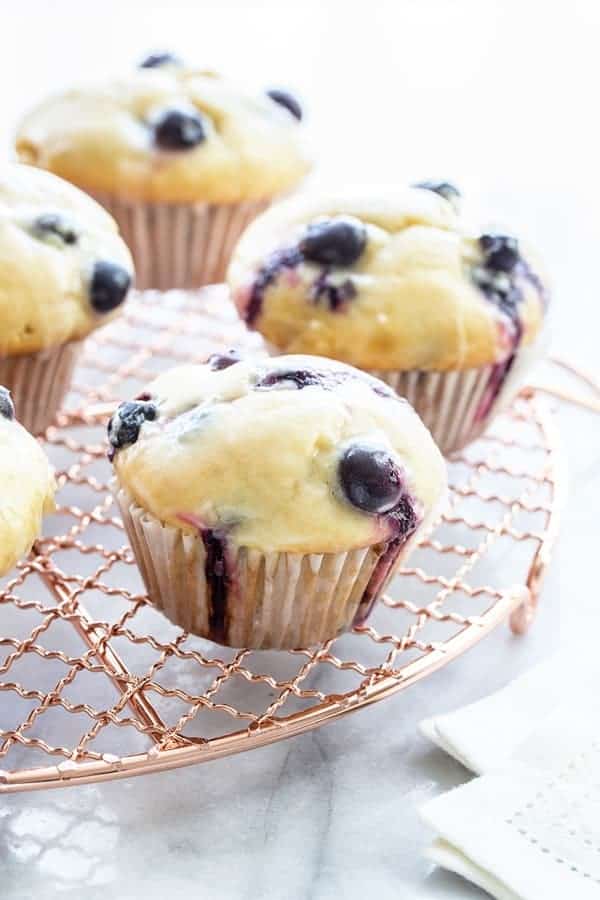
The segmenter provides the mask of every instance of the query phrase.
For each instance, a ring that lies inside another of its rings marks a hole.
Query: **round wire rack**
[[[457,657],[508,617],[515,632],[523,632],[531,621],[556,532],[562,485],[555,425],[539,392],[527,389],[495,423],[491,431],[450,463],[450,502],[441,520],[413,553],[366,625],[323,645],[288,652],[236,651],[220,647],[176,629],[149,604],[107,486],[110,474],[105,441],[106,418],[117,401],[134,396],[161,371],[179,363],[201,360],[215,350],[236,344],[260,355],[260,340],[246,332],[219,288],[196,293],[140,293],[130,302],[124,315],[89,339],[64,411],[42,440],[59,476],[58,508],[29,557],[0,584],[0,792],[60,786],[142,774],[209,760],[295,735],[402,690]]]

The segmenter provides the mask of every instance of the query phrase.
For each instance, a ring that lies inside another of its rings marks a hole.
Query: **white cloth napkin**
[[[423,819],[439,835],[426,854],[436,863],[461,875],[502,900],[600,900],[600,659],[574,648],[535,668],[499,692],[462,710],[422,722],[422,732],[471,770],[483,776],[429,802],[421,811]]]

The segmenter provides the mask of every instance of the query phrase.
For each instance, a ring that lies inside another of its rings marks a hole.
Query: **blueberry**
[[[259,380],[256,385],[256,389],[267,389],[292,383],[299,390],[307,387],[316,386],[322,387],[326,389],[330,389],[332,385],[328,375],[334,373],[322,373],[315,370],[304,369],[292,370],[281,369],[273,371],[268,373]]]
[[[328,265],[349,266],[356,262],[364,250],[366,243],[366,230],[360,221],[339,217],[309,225],[305,235],[301,240],[299,246],[301,252],[305,258],[311,261]]]
[[[107,261],[99,261],[94,266],[89,289],[90,302],[95,311],[99,313],[108,313],[120,305],[125,299],[131,284],[131,274],[121,266]]]
[[[269,97],[275,102],[287,109],[297,120],[301,120],[303,115],[302,107],[296,98],[290,93],[286,91],[278,89],[271,89],[266,92]]]
[[[431,180],[433,181],[425,181],[414,184],[413,187],[428,190],[436,193],[446,199],[450,204],[456,208],[461,198],[461,192],[450,182]]]
[[[343,492],[352,505],[368,513],[375,514],[388,513],[396,507],[402,499],[404,491],[401,473],[393,459],[386,450],[357,444],[350,447],[343,454],[339,462],[339,479]]]
[[[78,239],[77,234],[73,228],[61,215],[54,213],[46,213],[39,216],[32,224],[32,231],[35,237],[42,240],[46,239],[50,236],[58,237],[64,244],[71,245],[76,244]]]
[[[156,405],[149,401],[128,401],[120,404],[108,424],[108,438],[112,448],[112,455],[116,450],[135,443],[138,439],[140,430],[145,421],[152,421],[157,418],[158,412]]]
[[[157,68],[166,65],[181,65],[181,60],[173,53],[167,51],[165,52],[158,52],[150,54],[139,63],[139,68]]]
[[[275,369],[266,373],[254,385],[256,390],[281,389],[288,389],[292,386],[296,389],[301,390],[308,387],[318,387],[324,390],[332,391],[352,381],[360,381],[366,384],[376,395],[389,399],[400,400],[396,392],[381,382],[361,372],[343,369],[337,370],[321,370],[320,369]]]
[[[236,349],[232,348],[223,353],[217,353],[213,354],[207,359],[207,363],[213,371],[219,371],[227,368],[241,361],[241,357]]]
[[[184,150],[193,148],[203,142],[206,138],[205,126],[199,114],[194,111],[173,109],[165,111],[154,123],[154,142],[160,148],[166,150]]]
[[[511,273],[520,260],[520,254],[517,240],[513,237],[507,235],[491,233],[480,235],[479,244],[484,256],[485,267],[496,272],[500,272]]]
[[[7,388],[0,386],[0,415],[6,419],[11,420],[15,419],[15,411],[10,392]]]

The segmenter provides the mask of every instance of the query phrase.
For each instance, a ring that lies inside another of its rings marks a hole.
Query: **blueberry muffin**
[[[128,536],[152,602],[182,629],[234,647],[279,648],[306,646],[332,637],[365,619],[402,559],[436,513],[445,489],[445,464],[432,439],[414,411],[387,386],[363,372],[330,360],[297,355],[245,362],[234,352],[212,356],[205,365],[181,367],[162,374],[138,399],[121,404],[111,419],[108,431],[115,473],[114,489]]]
[[[96,86],[77,88],[44,101],[23,120],[15,140],[19,160],[53,171],[96,197],[117,220],[136,262],[138,287],[146,288],[194,287],[221,280],[233,246],[244,227],[278,195],[290,191],[306,173],[309,164],[302,140],[301,109],[294,97],[279,89],[252,96],[216,74],[188,67],[170,54],[154,54],[128,75]]]
[[[42,515],[54,511],[54,477],[46,457],[38,443],[15,419],[15,411],[9,391],[0,386],[0,477],[2,488],[0,495],[0,576],[5,575],[19,558],[28,553],[41,528]]]
[[[53,175],[28,166],[13,164],[0,167],[0,381],[12,391],[21,421],[28,430],[38,433],[52,422],[67,390],[76,360],[86,335],[116,315],[128,292],[133,276],[131,257],[110,216],[96,203],[80,191]]]
[[[234,253],[227,277],[239,312],[251,328],[257,329],[278,352],[319,354],[344,361],[379,376],[411,401],[445,454],[458,450],[482,432],[502,403],[511,397],[537,350],[548,298],[536,263],[513,235],[470,227],[459,212],[459,192],[447,182],[426,182],[408,189],[339,197],[306,196],[284,202],[257,219],[245,232]]]

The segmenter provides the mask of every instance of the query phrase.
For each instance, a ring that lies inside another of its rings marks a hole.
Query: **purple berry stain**
[[[318,304],[325,303],[333,313],[342,311],[348,302],[356,297],[357,291],[355,286],[351,279],[346,279],[340,283],[336,283],[331,280],[329,271],[326,268],[319,276],[313,285],[310,294],[311,299]]]
[[[196,529],[203,543],[205,550],[205,557],[204,570],[209,592],[209,602],[210,606],[209,623],[211,638],[218,642],[225,640],[227,635],[227,606],[229,590],[232,581],[227,558],[227,534],[223,528],[208,528],[197,515],[189,513],[179,513],[178,518]]]
[[[303,257],[299,249],[294,247],[281,249],[271,255],[264,266],[259,269],[251,288],[248,301],[244,313],[244,319],[251,326],[260,314],[264,300],[264,295],[267,288],[274,283],[282,271],[294,269],[303,261]]]
[[[234,347],[222,353],[216,353],[207,358],[207,363],[213,371],[221,371],[241,361],[241,357],[239,353]]]
[[[429,180],[413,184],[412,187],[431,191],[442,197],[448,202],[457,210],[461,199],[461,194],[458,188],[450,182],[439,180]]]
[[[211,635],[218,641],[224,639],[226,635],[226,620],[228,593],[230,582],[227,563],[227,542],[224,530],[203,528],[200,533],[206,551],[205,574],[210,592],[210,614],[209,619]]]

